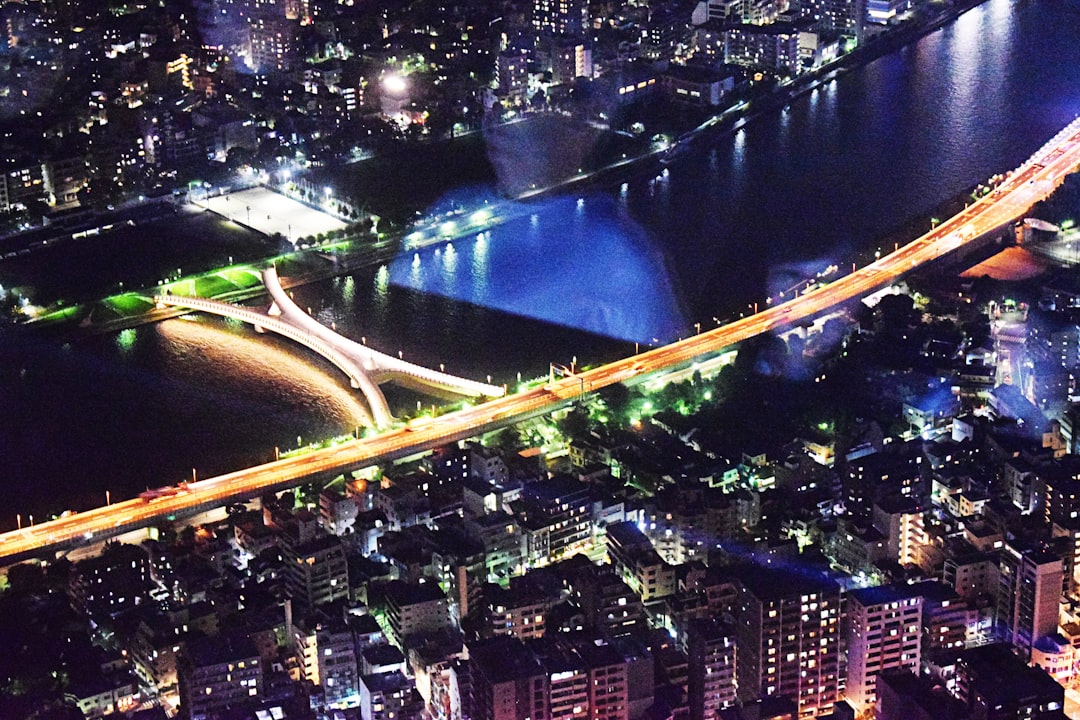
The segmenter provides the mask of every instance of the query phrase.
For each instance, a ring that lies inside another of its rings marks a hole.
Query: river
[[[874,250],[882,238],[994,173],[1014,168],[1080,111],[1080,8],[1063,0],[989,0],[940,30],[852,72],[677,158],[663,173],[631,176],[625,183],[521,206],[517,219],[453,243],[406,253],[389,266],[296,289],[296,299],[327,323],[388,352],[464,375],[507,383],[546,372],[549,363],[589,362],[632,352],[635,342],[647,344],[675,338],[776,294],[832,263],[847,263]],[[222,320],[199,318],[171,321],[63,345],[43,338],[0,342],[0,527],[12,527],[16,516],[104,502],[106,489],[117,499],[151,487],[268,460],[280,448],[354,430],[360,414],[357,396],[335,370],[287,343]],[[494,168],[509,173],[530,148],[492,148]],[[390,400],[399,408],[415,407],[416,395],[392,391]]]

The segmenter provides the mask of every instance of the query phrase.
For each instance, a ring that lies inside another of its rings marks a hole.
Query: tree
[[[499,450],[511,453],[515,453],[523,449],[526,444],[521,433],[516,426],[510,426],[503,429],[497,436],[495,445]]]
[[[612,414],[622,417],[626,414],[629,408],[632,397],[630,389],[625,384],[617,383],[603,388],[597,392],[598,397],[600,398]]]
[[[7,570],[7,579],[10,591],[17,593],[35,593],[45,589],[45,575],[40,565],[32,562],[17,564]]]
[[[575,407],[558,422],[558,428],[563,435],[570,440],[581,439],[588,435],[590,428],[590,423],[588,415],[581,407]]]

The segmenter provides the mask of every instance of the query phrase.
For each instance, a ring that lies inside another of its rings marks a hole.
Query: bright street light
[[[391,74],[384,77],[382,81],[383,88],[388,92],[395,95],[400,95],[405,93],[408,88],[408,84],[404,77],[396,74]]]

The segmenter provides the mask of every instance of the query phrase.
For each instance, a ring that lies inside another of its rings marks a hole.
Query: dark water
[[[514,221],[447,246],[408,253],[388,267],[299,289],[295,298],[329,324],[388,352],[473,377],[509,383],[547,371],[548,363],[597,360],[633,351],[633,343],[670,339],[790,286],[833,262],[848,263],[891,231],[989,176],[1016,166],[1080,111],[1080,9],[1062,0],[990,0],[944,29],[856,71],[675,161],[664,175],[629,178],[625,186],[531,204]],[[62,346],[0,335],[0,526],[11,526],[16,515],[101,501],[108,487],[116,498],[190,476],[193,466],[201,477],[270,458],[274,449],[353,430],[361,413],[356,398],[335,370],[282,340],[263,337],[228,322],[177,320]],[[492,162],[500,172],[513,172],[512,158]],[[394,393],[398,406],[415,404],[415,396]]]

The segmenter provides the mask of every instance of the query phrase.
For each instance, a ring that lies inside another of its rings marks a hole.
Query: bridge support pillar
[[[361,385],[358,379],[354,378],[350,378],[350,383],[352,388],[355,389],[360,389]]]
[[[257,325],[253,325],[253,327],[256,332],[256,333],[263,334],[267,331],[261,326]]]
[[[276,302],[272,302],[267,310],[267,314],[272,317],[277,317],[282,315],[282,312]]]

